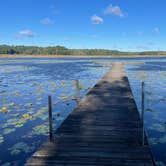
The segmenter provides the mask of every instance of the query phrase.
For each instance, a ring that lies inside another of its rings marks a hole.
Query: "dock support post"
[[[51,96],[48,96],[48,104],[49,118],[49,137],[50,141],[53,141],[53,124],[52,111],[52,101]]]
[[[75,80],[76,90],[76,99],[77,105],[79,103],[80,99],[80,94],[79,83],[80,85],[79,80]]]
[[[142,125],[142,146],[144,146],[144,141],[145,137],[144,133],[145,135],[144,131],[145,133],[144,128],[144,106],[145,102],[144,104],[145,96],[144,92],[145,86],[144,82],[142,82],[142,96],[141,107],[142,111],[141,115]]]

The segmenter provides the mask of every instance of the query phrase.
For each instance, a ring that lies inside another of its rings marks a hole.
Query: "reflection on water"
[[[64,58],[56,59],[58,58],[26,58],[15,58],[11,59],[0,59],[0,165],[4,166],[11,165],[22,165],[25,161],[48,137],[48,95],[52,95],[53,105],[53,128],[55,129],[62,123],[64,119],[72,110],[77,105],[79,101],[87,92],[110,67],[103,66],[95,62],[124,61],[128,62],[127,73],[128,73],[130,81],[139,109],[140,107],[140,96],[141,80],[144,80],[146,85],[146,103],[145,124],[153,152],[160,163],[166,163],[165,159],[166,151],[166,114],[164,113],[165,109],[166,89],[166,72],[165,65],[166,59],[144,58],[99,58],[81,58],[74,58],[70,59]],[[140,61],[133,66],[129,62],[136,62]]]

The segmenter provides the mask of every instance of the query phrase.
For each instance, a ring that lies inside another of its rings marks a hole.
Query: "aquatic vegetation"
[[[166,142],[166,135],[162,136],[164,137],[160,137],[159,142],[160,143],[161,143],[165,144]]]
[[[27,144],[23,142],[18,142],[20,143],[17,143],[7,150],[9,150],[12,156],[13,155],[17,155],[23,152],[24,153],[29,153],[33,151],[34,149],[34,148],[32,145],[31,147],[27,145]]]
[[[1,110],[1,112],[6,114],[10,112],[11,111],[6,108],[8,107],[2,107]]]
[[[28,107],[34,106],[33,105],[33,103],[27,103],[23,106]]]
[[[158,139],[156,138],[150,138],[148,139],[150,143],[150,144],[154,145],[158,144]]]
[[[64,117],[58,116],[56,117],[56,121],[60,121],[64,120]]]
[[[22,118],[26,119],[30,119],[30,115],[28,114],[24,114],[23,113]]]
[[[7,121],[3,126],[2,124],[2,128],[5,128],[10,126],[18,128],[18,127],[22,127],[26,122],[26,119],[21,118],[17,119],[19,118],[11,118],[13,119],[8,119]]]
[[[0,137],[0,144],[4,142],[4,138],[1,134]]]
[[[47,135],[48,131],[48,124],[43,124],[41,125],[36,126],[32,129],[32,133],[30,134],[35,135]]]
[[[41,94],[45,92],[45,90],[40,88],[35,91],[40,94]]]
[[[20,96],[21,95],[17,92],[14,92],[15,97],[16,96]]]
[[[14,102],[12,102],[7,105],[11,107],[14,106]]]
[[[11,114],[11,116],[16,117],[20,116],[19,115],[19,113],[14,113],[16,114]]]
[[[47,115],[48,107],[43,107],[41,108],[40,108],[38,112],[33,115],[34,118],[39,118],[44,121],[45,120],[48,118],[48,113]]]
[[[153,125],[149,127],[149,129],[154,130],[160,132],[165,132],[166,130],[163,125],[159,124],[153,124]]]
[[[6,135],[11,133],[15,131],[17,129],[13,128],[6,128],[3,130],[3,134]]]
[[[60,99],[61,98],[63,100],[65,100],[69,98],[69,96],[65,95],[61,95]]]
[[[0,88],[1,95],[0,100],[1,107],[0,107],[1,120],[0,129],[0,144],[2,148],[1,152],[7,147],[4,147],[5,143],[9,140],[8,137],[12,137],[18,133],[18,139],[14,140],[16,144],[25,141],[25,139],[29,139],[27,146],[39,147],[44,139],[48,137],[48,117],[47,94],[52,95],[53,101],[54,128],[56,129],[61,122],[75,106],[76,104],[75,100],[78,100],[75,93],[80,92],[81,97],[89,90],[108,69],[109,68],[94,67],[94,65],[88,64],[91,67],[86,67],[82,64],[76,68],[69,70],[66,70],[65,66],[63,67],[64,63],[69,62],[64,59],[62,64],[59,68],[54,64],[48,64],[51,63],[61,63],[59,59],[54,61],[52,59],[47,61],[43,60],[20,60],[15,60],[4,61],[7,63],[25,63],[25,67],[27,62],[32,62],[35,66],[39,66],[34,72],[15,73],[14,78],[12,72],[9,73],[5,72],[0,74],[0,81],[2,81]],[[150,135],[151,139],[150,143],[154,145],[154,149],[160,145],[165,145],[165,141],[164,132],[156,132],[156,129],[148,129],[154,124],[160,124],[161,131],[166,131],[166,127],[164,126],[165,118],[164,111],[160,112],[160,106],[164,100],[165,85],[163,83],[165,76],[162,72],[160,78],[152,73],[157,73],[155,72],[146,72],[146,76],[142,70],[139,77],[137,77],[137,71],[132,73],[131,81],[137,81],[138,84],[133,84],[133,89],[137,89],[134,91],[140,100],[140,88],[139,90],[140,81],[144,79],[146,83],[146,88],[148,87],[146,96],[146,100],[149,98],[149,106],[146,101],[146,109],[145,116],[152,121],[151,122],[147,122],[145,117],[146,128],[151,133],[158,133],[158,135]],[[25,158],[22,154],[23,151],[18,148],[8,151],[8,152],[12,151],[13,156],[10,156],[7,152],[6,155],[12,164],[17,157],[22,159],[21,157]],[[12,128],[16,129],[9,135],[3,135],[3,131],[6,129],[12,129]],[[12,111],[6,114],[1,112],[1,108],[3,106]],[[76,79],[80,81],[77,89],[75,83],[71,81]],[[24,71],[30,71],[31,68],[29,63],[28,66]],[[154,77],[155,79],[148,83],[146,79],[150,80]],[[41,143],[33,144],[37,139]],[[40,66],[40,61],[41,62],[46,64]],[[154,89],[157,84],[157,90]],[[159,92],[162,87],[162,93]],[[13,147],[14,143],[9,146]],[[154,90],[157,95],[154,95]],[[20,130],[22,132],[16,132]],[[160,103],[157,101],[160,100]],[[1,161],[0,165],[2,165]]]

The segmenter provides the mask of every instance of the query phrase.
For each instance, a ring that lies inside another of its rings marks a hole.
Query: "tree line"
[[[157,51],[139,52],[124,52],[115,50],[97,49],[69,49],[63,46],[52,46],[46,47],[28,46],[16,46],[4,45],[0,45],[0,54],[14,54],[31,55],[104,55],[102,56],[107,55],[166,55],[166,52]]]

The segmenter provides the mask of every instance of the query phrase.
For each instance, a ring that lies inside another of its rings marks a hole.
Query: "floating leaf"
[[[14,102],[12,102],[7,105],[11,107],[14,106]]]
[[[43,125],[39,125],[34,127],[32,131],[32,134],[37,135],[46,135],[48,132],[48,125],[44,124]]]
[[[166,135],[162,137],[160,137],[159,142],[160,143],[161,143],[165,144],[166,142]]]
[[[15,126],[13,127],[17,126],[17,128],[23,126],[26,121],[26,119],[21,118],[19,119],[14,118],[7,120],[7,122],[1,127],[4,128],[11,126]]]
[[[48,118],[48,114],[45,113],[49,110],[48,109],[47,107],[44,107],[40,109],[34,116],[35,118],[39,118],[43,120],[46,120]]]
[[[158,144],[158,142],[157,138],[150,138],[148,139],[150,143],[150,144],[154,145]]]
[[[20,115],[18,113],[14,114],[10,114],[12,115],[10,116],[17,117]]]
[[[15,131],[15,128],[7,128],[3,130],[3,134],[6,135],[11,133]]]
[[[27,103],[23,106],[29,107],[33,106],[33,103]]]
[[[160,132],[165,132],[165,130],[164,126],[163,126],[160,124],[154,124],[150,127],[149,128],[149,129],[154,130]]]
[[[29,114],[24,114],[23,113],[22,118],[26,119],[30,119],[30,118]]]
[[[41,97],[36,100],[40,101],[42,100],[42,99]]]
[[[44,93],[45,91],[44,90],[40,88],[41,89],[37,89],[37,93]]]
[[[4,138],[1,134],[0,137],[0,144],[4,142]]]
[[[16,96],[20,96],[21,95],[17,92],[14,92],[15,97]]]
[[[39,84],[37,83],[33,83],[31,84],[32,88],[33,86],[37,86]]]
[[[61,98],[63,100],[65,100],[69,98],[67,95],[62,95]]]
[[[11,111],[6,108],[6,107],[2,107],[1,110],[2,113],[6,113],[5,114],[10,112]]]
[[[22,142],[18,142],[20,143],[17,143],[7,150],[10,150],[11,152],[10,151],[11,155],[17,155],[23,152],[25,153],[29,153],[33,151],[34,149],[34,147],[29,147],[26,143]]]

